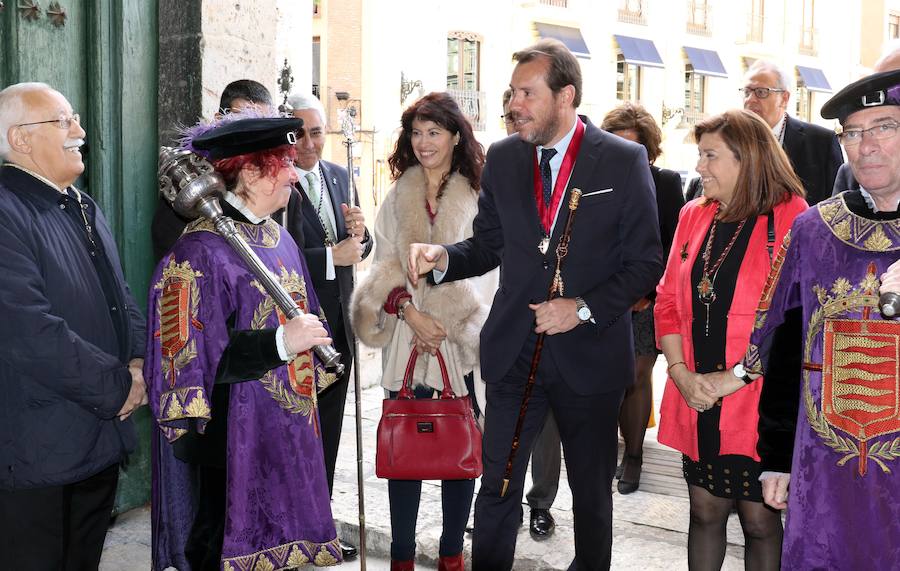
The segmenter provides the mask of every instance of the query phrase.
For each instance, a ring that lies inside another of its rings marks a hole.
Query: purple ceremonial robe
[[[873,220],[850,211],[843,194],[807,210],[797,218],[778,253],[762,297],[744,366],[751,371],[760,372],[767,353],[766,345],[789,309],[802,307],[803,348],[799,398],[781,569],[800,570],[825,569],[831,570],[900,569],[900,380],[898,376],[898,351],[900,347],[900,321],[885,319],[878,313],[879,277],[900,255],[900,220]]]
[[[159,429],[154,431],[152,496],[153,568],[161,571],[168,566],[190,570],[183,551],[198,508],[191,485],[191,465],[175,457],[172,443],[192,429],[203,433],[207,422],[217,414],[211,403],[218,363],[229,341],[228,318],[234,316],[234,330],[256,330],[277,327],[285,318],[247,266],[206,220],[194,221],[155,270],[149,300],[150,326],[144,374],[147,382],[150,406]],[[331,511],[315,399],[317,383],[326,383],[329,376],[310,350],[261,377],[231,384],[227,413],[225,527],[220,567],[224,571],[292,568],[309,563],[327,565],[339,563],[341,557]],[[259,225],[236,222],[239,232],[305,312],[320,314],[306,266],[292,238],[270,219]]]

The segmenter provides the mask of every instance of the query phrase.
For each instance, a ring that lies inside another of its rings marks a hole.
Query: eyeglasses
[[[885,122],[872,127],[868,129],[853,129],[845,130],[838,134],[840,142],[846,147],[857,145],[862,142],[865,134],[868,134],[877,140],[883,140],[891,138],[897,135],[898,128],[900,128],[900,123],[894,122]]]
[[[16,125],[20,127],[25,126],[55,123],[58,128],[65,130],[69,130],[73,122],[80,125],[80,115],[76,113],[70,116],[62,114],[56,119],[36,122],[25,123]]]
[[[505,124],[509,125],[515,122],[515,118],[513,114],[511,113],[512,112],[501,115],[501,118]]]
[[[785,92],[785,89],[767,87],[745,88],[747,87],[739,89],[739,93],[741,93],[745,99],[749,97],[751,93],[759,99],[765,99],[769,97],[770,93],[778,93]]]

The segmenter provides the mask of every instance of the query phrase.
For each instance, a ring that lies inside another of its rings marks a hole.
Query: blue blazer
[[[584,194],[573,222],[568,255],[562,265],[565,298],[582,297],[591,309],[595,323],[581,324],[569,332],[545,337],[544,351],[550,351],[562,378],[577,394],[597,394],[627,386],[633,381],[633,346],[630,313],[631,305],[654,288],[664,270],[654,189],[645,147],[604,132],[588,123],[546,256],[538,251],[541,229],[533,192],[533,164],[536,148],[515,135],[496,143],[488,150],[473,238],[448,247],[449,265],[445,280],[467,278],[501,265],[500,285],[481,335],[482,374],[487,382],[497,382],[509,372],[534,328],[534,313],[527,304],[545,300],[555,269],[555,249],[568,217],[567,203],[572,188],[581,189]]]

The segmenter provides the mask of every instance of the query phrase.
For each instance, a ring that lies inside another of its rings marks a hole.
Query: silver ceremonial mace
[[[366,537],[365,505],[363,463],[362,420],[359,339],[354,335],[354,353],[353,374],[355,402],[355,418],[357,457],[358,511],[359,519],[359,537],[360,571],[366,571],[366,558],[367,554]],[[347,163],[350,197],[351,205],[359,205],[359,199],[354,174],[352,149],[355,142],[353,118],[355,114],[355,109],[351,107],[343,110],[341,121],[341,128],[344,139],[343,143],[347,149]],[[357,282],[356,275],[356,265],[352,265],[352,279],[355,286]]]
[[[224,215],[218,197],[226,190],[224,181],[207,160],[187,150],[170,147],[161,147],[159,155],[158,179],[162,195],[170,202],[177,213],[191,219],[202,216],[213,222],[216,230],[241,257],[288,319],[292,319],[302,314],[301,309],[283,286],[274,277],[238,232],[232,219]],[[316,345],[313,349],[326,368],[334,370],[338,376],[342,373],[341,355],[330,345]]]

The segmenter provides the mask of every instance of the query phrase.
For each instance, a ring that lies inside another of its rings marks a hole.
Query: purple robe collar
[[[874,252],[888,252],[900,250],[900,219],[888,220],[874,220],[866,218],[852,212],[848,207],[843,196],[839,196],[819,203],[816,207],[820,216],[835,237],[845,244],[859,250]]]

